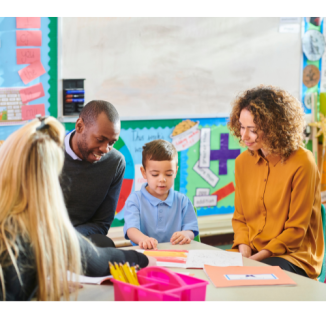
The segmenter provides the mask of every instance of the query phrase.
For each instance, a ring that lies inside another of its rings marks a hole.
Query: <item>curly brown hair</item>
[[[303,144],[303,133],[305,125],[304,112],[300,102],[287,92],[276,87],[260,85],[259,86],[245,91],[236,97],[234,101],[232,110],[228,127],[233,135],[239,138],[239,142],[243,145],[240,133],[240,124],[239,120],[241,111],[245,108],[253,115],[255,124],[258,130],[262,131],[262,140],[264,147],[269,153],[280,155],[283,162],[295,151]],[[248,149],[251,154],[253,155],[252,151]]]

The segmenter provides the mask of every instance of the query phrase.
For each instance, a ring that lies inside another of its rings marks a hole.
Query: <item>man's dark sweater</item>
[[[70,219],[76,230],[85,236],[93,234],[100,234],[107,235],[109,229],[114,218],[121,187],[125,170],[125,160],[123,155],[115,149],[113,149],[106,154],[96,163],[90,163],[86,161],[75,160],[65,151],[65,160],[61,178],[60,179],[61,187],[63,191],[66,205]]]

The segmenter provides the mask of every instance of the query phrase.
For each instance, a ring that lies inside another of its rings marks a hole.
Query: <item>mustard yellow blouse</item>
[[[324,247],[321,212],[320,175],[311,152],[301,148],[295,152],[283,163],[278,155],[269,155],[264,158],[256,151],[253,157],[248,150],[239,155],[235,162],[235,180],[236,184],[235,197],[235,210],[232,222],[234,233],[234,243],[231,249],[237,249],[239,244],[246,244],[252,248],[253,254],[264,249],[269,250],[275,256],[283,258],[304,270],[310,278],[317,278],[321,271]]]

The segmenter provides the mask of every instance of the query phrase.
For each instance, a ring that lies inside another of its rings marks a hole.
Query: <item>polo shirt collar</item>
[[[154,206],[156,206],[160,204],[160,203],[164,203],[171,207],[173,203],[174,194],[174,190],[171,188],[169,191],[169,192],[168,196],[165,201],[163,201],[151,195],[146,189],[148,183],[144,183],[141,188],[141,192],[150,203]]]
[[[65,136],[65,141],[64,139],[66,153],[74,160],[76,160],[83,161],[75,154],[70,145],[70,139],[73,134],[75,131],[75,129],[73,130]]]
[[[281,156],[277,154],[271,154],[267,155],[264,159],[261,155],[259,151],[255,151],[254,156],[255,154],[255,164],[257,164],[260,160],[264,160],[269,162],[275,167],[280,160],[281,160]]]

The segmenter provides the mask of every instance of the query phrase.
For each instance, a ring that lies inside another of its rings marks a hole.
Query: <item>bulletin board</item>
[[[121,191],[116,211],[116,215],[112,226],[122,226],[124,222],[124,209],[125,203],[130,193],[136,190],[140,190],[141,185],[146,182],[139,171],[142,163],[142,147],[145,143],[157,139],[163,139],[172,143],[178,149],[178,172],[175,180],[174,189],[186,195],[197,208],[197,215],[201,216],[234,213],[234,201],[235,181],[234,177],[235,163],[235,158],[246,149],[240,146],[239,141],[230,135],[227,125],[227,118],[219,118],[178,119],[160,120],[122,121],[120,137],[118,142],[113,146],[124,155],[126,162],[126,168]],[[66,122],[66,130],[74,129],[74,124]],[[172,136],[178,130],[177,134]]]
[[[57,117],[57,17],[31,17],[27,18],[21,17],[0,17],[0,120],[0,140],[4,140],[13,132],[20,128],[25,121],[30,119],[38,113]]]

